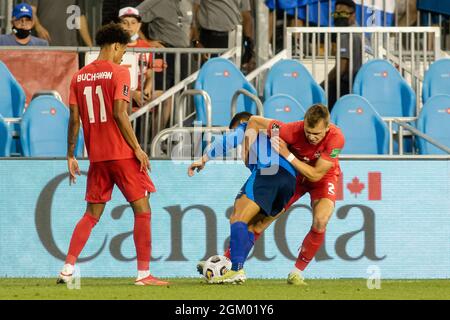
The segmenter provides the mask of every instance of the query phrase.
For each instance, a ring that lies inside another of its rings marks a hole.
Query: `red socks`
[[[70,243],[68,254],[64,263],[74,265],[78,257],[85,245],[90,235],[91,231],[94,227],[97,224],[98,220],[90,214],[86,212],[82,218],[79,221],[74,230]]]
[[[137,254],[137,269],[140,271],[145,271],[149,270],[149,266],[151,253],[151,212],[145,213],[135,214],[134,229],[133,236]]]
[[[134,230],[133,236],[137,254],[137,262],[138,270],[144,271],[149,270],[149,265],[151,253],[151,226],[150,228],[151,215],[149,211],[148,213],[144,213],[135,215]],[[69,251],[65,263],[68,264],[74,265],[86,243],[94,226],[97,224],[98,220],[87,212],[78,223],[75,228],[70,242]]]
[[[312,227],[311,229],[304,239],[299,255],[296,261],[295,266],[302,271],[306,268],[309,263],[313,258],[322,244],[324,240],[325,236],[325,230],[321,232]]]

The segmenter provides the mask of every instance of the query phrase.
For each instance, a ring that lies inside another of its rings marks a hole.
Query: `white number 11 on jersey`
[[[95,118],[93,106],[92,87],[88,86],[84,88],[84,94],[86,97],[87,106],[89,118],[89,122],[91,123],[95,123]],[[102,89],[100,85],[99,84],[96,88],[95,92],[97,95],[99,99],[100,105],[100,122],[105,122],[107,121],[106,116],[106,109]]]

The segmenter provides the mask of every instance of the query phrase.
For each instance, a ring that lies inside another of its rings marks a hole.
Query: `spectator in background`
[[[131,7],[135,8],[145,0],[103,0],[102,5],[102,26],[112,22],[120,23],[120,19],[118,19],[119,10],[120,8]],[[148,32],[148,24],[141,22],[141,28],[139,32],[139,37],[142,39],[149,39]],[[152,47],[160,47],[158,42],[153,43],[150,41]]]
[[[336,61],[336,66],[328,73],[328,105],[329,111],[331,111],[338,98],[345,95],[350,93],[350,36],[346,33],[342,33],[340,40],[340,61]],[[336,0],[335,12],[333,14],[334,22],[336,27],[353,27],[358,26],[356,22],[356,6],[353,0]],[[352,77],[353,81],[362,64],[362,38],[361,34],[353,34]],[[339,97],[338,97],[337,86],[338,79],[340,79],[340,88]],[[340,68],[340,75],[337,74],[337,67],[338,63]],[[325,89],[325,81],[320,85]],[[336,55],[335,51],[332,55]]]
[[[416,1],[406,0],[397,0],[395,5],[399,8],[396,11],[398,15],[397,19],[398,21],[398,26],[415,26],[417,23],[417,10]]]
[[[190,47],[190,34],[192,22],[192,0],[144,0],[137,8],[142,16],[142,21],[148,23],[148,32],[150,39],[155,42],[157,41],[161,47],[170,48],[186,48]],[[167,65],[166,73],[155,73],[155,90],[167,90],[175,84],[175,54],[166,54],[166,58],[161,54],[156,54],[154,59],[164,59]],[[165,129],[170,118],[171,107],[171,99],[168,99],[164,105],[161,119],[162,123],[158,124],[160,129]],[[180,80],[187,76],[188,55],[182,54],[180,58]]]
[[[198,48],[204,47],[207,48],[228,48],[229,44],[229,32],[235,29],[237,25],[243,24],[244,52],[242,60],[244,70],[249,71],[255,67],[255,61],[253,27],[253,19],[251,13],[251,6],[249,0],[195,0],[194,5],[194,20],[192,36],[193,40],[193,45]]]
[[[136,8],[140,3],[145,0],[103,0],[102,5],[102,25],[105,25],[111,22],[114,22],[118,23],[122,21],[119,17],[119,9],[129,7]]]
[[[0,45],[7,46],[48,46],[48,42],[45,40],[37,38],[31,35],[31,32],[35,24],[33,18],[33,14],[32,7],[26,3],[22,3],[15,6],[12,12],[12,27],[13,33],[6,35],[0,35]]]
[[[93,47],[93,42],[89,32],[88,24],[85,12],[84,1],[80,0],[28,0],[27,2],[33,7],[33,11],[35,15],[36,27],[36,32],[39,37],[48,41],[51,46],[80,46],[78,39],[78,33],[86,46]]]
[[[141,14],[143,22],[149,23],[148,29],[150,39],[159,41],[162,46],[168,48],[186,48],[190,47],[190,32],[192,21],[192,0],[144,0],[137,8]]]
[[[138,88],[132,92],[132,98],[138,107],[132,106],[134,111],[138,110],[136,108],[141,107],[152,99],[162,94],[162,91],[158,91],[152,92],[152,71],[154,63],[153,57],[151,53],[140,53],[139,63],[140,61],[139,71]],[[130,34],[131,41],[127,46],[131,48],[152,48],[149,42],[140,38],[139,33],[141,26],[141,21],[142,19],[138,10],[132,7],[125,7],[120,10],[118,15],[120,23],[125,30]],[[158,65],[155,66],[158,72],[162,70],[162,64],[160,60]]]

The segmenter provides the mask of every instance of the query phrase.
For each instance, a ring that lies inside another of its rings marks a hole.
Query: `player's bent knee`
[[[322,232],[326,230],[328,222],[328,219],[314,219],[312,227],[316,230],[320,232]]]
[[[149,198],[147,196],[132,202],[130,202],[130,204],[132,208],[134,213],[136,214],[150,211]]]

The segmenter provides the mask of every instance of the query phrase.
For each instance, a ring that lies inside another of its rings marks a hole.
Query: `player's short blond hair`
[[[311,106],[307,111],[305,115],[304,119],[308,126],[309,127],[314,128],[321,121],[319,120],[324,120],[325,124],[325,126],[328,126],[330,119],[330,114],[328,108],[324,105],[319,103]]]

